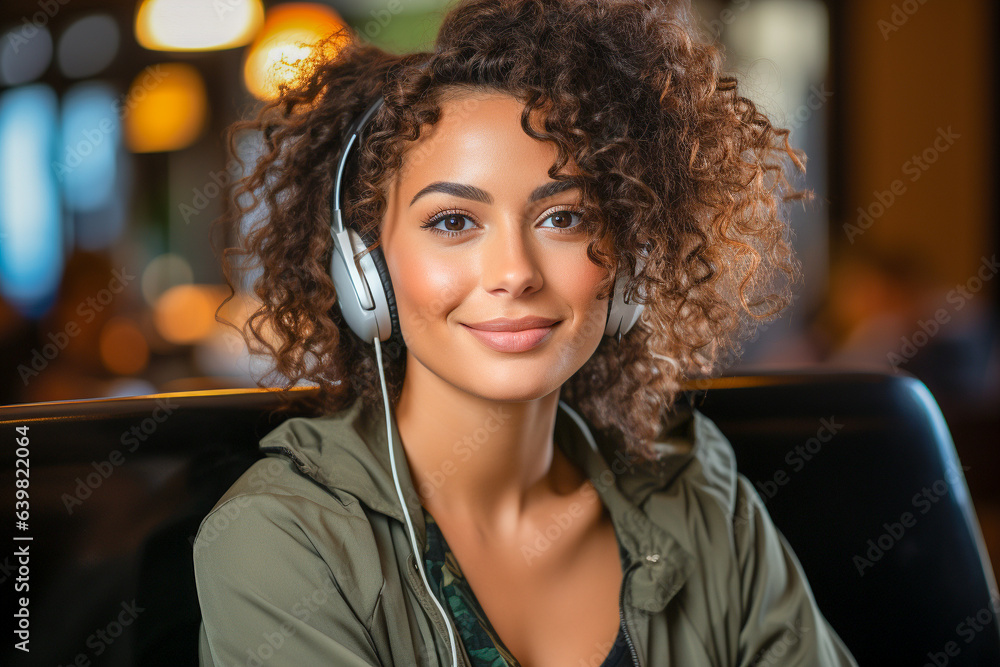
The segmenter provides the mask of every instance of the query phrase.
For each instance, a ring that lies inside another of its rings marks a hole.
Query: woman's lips
[[[486,331],[469,327],[468,325],[462,324],[472,335],[489,348],[502,352],[522,352],[530,350],[549,338],[552,331],[558,322],[548,327],[529,329],[513,332],[504,332]]]

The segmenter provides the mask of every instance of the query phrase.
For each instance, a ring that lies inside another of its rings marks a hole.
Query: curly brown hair
[[[778,202],[812,198],[811,191],[793,189],[786,178],[785,156],[802,173],[806,159],[750,100],[738,94],[736,77],[723,74],[721,49],[700,35],[689,3],[656,0],[462,0],[445,16],[432,52],[394,55],[343,31],[331,36],[309,63],[297,84],[283,87],[279,98],[264,105],[254,119],[234,122],[227,130],[227,145],[234,156],[236,136],[247,129],[261,131],[266,148],[252,172],[234,184],[227,210],[218,221],[233,231],[263,197],[268,217],[225,251],[223,264],[231,299],[235,294],[230,256],[248,256],[261,273],[251,288],[260,305],[239,329],[250,350],[273,358],[274,370],[263,382],[288,387],[305,382],[319,386],[314,392],[295,392],[315,415],[340,410],[362,395],[366,406],[382,406],[375,348],[352,333],[341,316],[329,270],[332,248],[329,199],[345,130],[380,94],[386,102],[370,122],[355,165],[346,175],[345,218],[364,236],[375,239],[386,205],[386,187],[403,166],[403,149],[439,118],[441,102],[457,91],[503,92],[523,102],[522,127],[530,137],[555,144],[559,158],[548,174],[554,178],[569,163],[581,190],[583,215],[596,231],[587,256],[610,271],[599,298],[609,298],[617,270],[633,275],[639,250],[649,250],[644,269],[627,283],[629,298],[642,288],[646,306],[639,321],[620,342],[605,335],[592,357],[562,386],[561,397],[632,456],[656,459],[653,442],[687,380],[712,374],[720,360],[733,353],[758,322],[771,318],[787,305],[800,270],[790,246],[790,229]],[[405,348],[397,338],[382,358],[391,402],[397,402],[405,371]],[[544,132],[536,131],[528,121],[535,109],[544,112]],[[613,253],[603,253],[597,239],[613,238]]]

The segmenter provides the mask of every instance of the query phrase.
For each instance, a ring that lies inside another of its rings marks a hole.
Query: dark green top
[[[474,667],[520,667],[519,663],[505,646],[488,619],[463,574],[456,558],[449,548],[443,533],[431,514],[423,507],[427,538],[424,556],[427,577],[439,600],[445,601],[459,632],[461,639]],[[620,625],[619,633],[609,654],[599,667],[631,667],[633,663]],[[627,553],[619,543],[619,552],[623,562],[623,570],[627,565],[625,561]]]

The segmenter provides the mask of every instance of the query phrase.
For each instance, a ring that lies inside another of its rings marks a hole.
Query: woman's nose
[[[515,298],[525,292],[539,289],[543,282],[538,249],[528,228],[521,220],[512,218],[494,225],[481,247],[480,265],[482,274],[481,279],[484,289],[489,292],[505,291]]]

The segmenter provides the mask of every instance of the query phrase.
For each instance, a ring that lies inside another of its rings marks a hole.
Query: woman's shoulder
[[[310,541],[317,534],[346,537],[345,533],[355,533],[354,537],[372,532],[364,514],[356,505],[346,504],[315,481],[298,473],[290,459],[269,455],[255,461],[239,476],[203,518],[193,540],[195,550],[212,542],[217,550],[226,542],[235,550],[248,546],[240,543],[240,534],[252,540],[253,529],[267,525]]]
[[[292,642],[282,651],[289,664],[317,664],[321,654],[335,665],[364,654],[374,661],[364,623],[372,617],[384,585],[382,570],[376,566],[380,558],[372,528],[363,512],[317,491],[311,481],[294,472],[288,460],[270,456],[254,462],[231,486],[202,521],[193,542],[193,564],[199,600],[212,655],[232,665],[260,642],[260,630],[281,626],[286,638],[297,632],[309,634],[308,642]]]
[[[733,518],[739,511],[739,505],[745,490],[737,466],[735,453],[729,440],[710,417],[690,406],[662,432],[653,445],[661,457],[649,467],[659,471],[660,485],[645,502],[647,511],[665,518],[674,517],[690,525],[692,514],[700,514],[703,520],[709,519],[708,514]]]
[[[316,485],[296,472],[293,463],[287,458],[270,455],[265,455],[248,466],[219,499],[209,514],[220,511],[226,504],[255,496],[273,496],[279,498],[286,498],[292,501],[322,501],[325,505],[335,498],[328,493],[324,494],[317,493]]]
[[[695,409],[693,412],[695,439],[694,455],[696,464],[690,472],[691,480],[706,492],[716,495],[728,507],[732,508],[736,503],[739,478],[735,453],[729,440],[714,422],[704,414]]]

